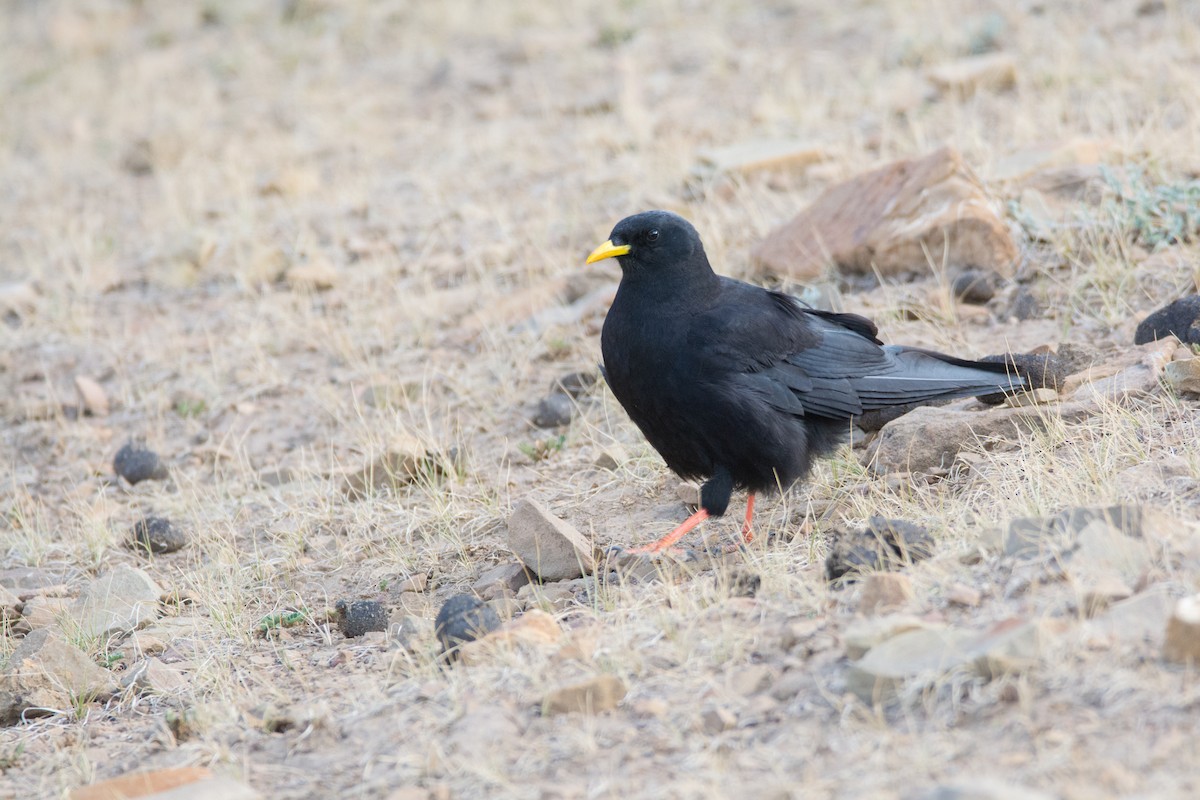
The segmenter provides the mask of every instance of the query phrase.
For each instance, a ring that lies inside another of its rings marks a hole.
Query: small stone
[[[855,622],[842,633],[841,640],[845,647],[846,657],[852,660],[858,660],[870,650],[886,641],[909,631],[937,627],[925,622],[918,617],[908,614],[892,614],[866,618]]]
[[[1164,375],[1167,382],[1175,391],[1185,393],[1200,394],[1200,358],[1191,358],[1186,360],[1173,360],[1165,366]]]
[[[1200,344],[1200,294],[1193,294],[1177,300],[1155,311],[1139,324],[1135,333],[1134,343],[1140,345],[1163,339],[1173,335],[1182,342],[1188,344]]]
[[[999,91],[1013,88],[1016,81],[1016,60],[1004,52],[963,58],[953,62],[942,64],[930,70],[927,75],[931,83],[940,90],[961,97],[967,97],[982,89]]]
[[[130,546],[137,550],[157,554],[165,554],[177,551],[186,544],[187,538],[184,532],[164,517],[150,516],[142,519],[135,523],[131,530],[130,537]]]
[[[20,625],[30,630],[59,626],[71,618],[72,610],[72,601],[66,598],[36,596],[31,598],[24,603]]]
[[[1038,317],[1041,312],[1041,304],[1038,298],[1029,288],[1023,286],[1018,288],[1011,299],[1007,315],[1019,321],[1026,321]]]
[[[157,453],[131,441],[125,444],[116,454],[113,461],[114,470],[118,476],[125,478],[131,485],[147,480],[165,480],[168,476],[168,471],[166,467],[161,461]]]
[[[531,581],[528,570],[522,563],[509,563],[496,566],[484,572],[472,585],[471,589],[484,600],[491,600],[501,596],[513,595]]]
[[[161,587],[142,570],[125,565],[120,565],[108,573],[94,580],[86,587],[72,607],[71,612],[80,635],[103,640],[111,637],[124,635],[148,625],[159,617],[161,612],[159,601],[163,594]]]
[[[987,303],[995,294],[997,277],[995,273],[976,270],[965,270],[956,276],[952,284],[952,294],[961,302],[980,305]]]
[[[1006,398],[1006,404],[1011,408],[1044,405],[1057,402],[1059,398],[1058,392],[1053,389],[1045,388],[1039,388],[1029,391],[1018,392]]]
[[[334,288],[339,278],[339,272],[329,261],[322,259],[314,259],[292,265],[286,270],[285,279],[291,289],[302,291],[324,291]]]
[[[722,707],[707,710],[702,713],[700,727],[705,734],[714,735],[733,729],[737,724],[737,717],[731,710]]]
[[[562,630],[551,615],[538,609],[532,609],[513,619],[479,639],[463,644],[460,648],[460,658],[464,664],[470,665],[484,662],[493,653],[500,649],[518,647],[526,647],[534,649],[555,646],[561,642]]]
[[[690,481],[684,481],[679,483],[676,490],[678,499],[686,505],[690,507],[695,508],[699,506],[701,502],[701,488],[697,483]]]
[[[185,672],[164,663],[159,658],[146,658],[130,668],[122,679],[122,685],[126,687],[134,687],[140,690],[169,695],[180,692],[190,684]]]
[[[457,648],[466,643],[481,638],[500,626],[500,620],[494,609],[473,596],[462,594],[450,597],[438,612],[434,625],[435,634],[442,647],[443,653],[457,654]]]
[[[1131,587],[1117,575],[1113,574],[1100,576],[1085,582],[1081,588],[1082,607],[1086,616],[1093,617],[1108,608],[1113,604],[1130,598],[1133,594]]]
[[[552,428],[561,427],[569,424],[573,416],[575,408],[572,400],[568,395],[561,393],[553,393],[540,400],[536,409],[532,420],[534,425],[540,428]]]
[[[595,558],[592,546],[575,528],[552,514],[536,500],[522,499],[515,507],[508,521],[508,544],[517,557],[544,582],[570,580],[592,572],[595,567]]]
[[[583,681],[552,690],[543,697],[542,704],[543,713],[548,716],[569,713],[579,713],[592,714],[614,709],[627,693],[627,687],[622,679],[610,674],[604,674]]]
[[[402,594],[407,592],[418,593],[422,593],[427,590],[429,582],[429,574],[422,572],[410,576],[396,586],[395,592]]]
[[[1040,657],[1044,641],[1047,637],[1047,625],[1040,620],[1009,619],[996,624],[970,644],[969,651],[976,673],[987,679],[994,679],[1004,675],[1017,674],[1035,665]]]
[[[1163,657],[1169,661],[1194,665],[1200,664],[1200,595],[1195,595],[1177,600],[1167,625],[1163,648]]]
[[[376,601],[366,600],[359,600],[348,602],[340,599],[335,605],[338,627],[346,638],[354,638],[362,636],[369,632],[382,632],[388,629],[389,618],[386,610],[382,604]]]
[[[982,599],[982,594],[979,590],[957,582],[948,589],[945,596],[948,604],[971,608],[978,607]]]
[[[858,609],[865,614],[871,615],[883,610],[894,610],[904,606],[914,599],[915,593],[908,576],[896,573],[871,573],[863,579]]]
[[[1010,374],[1016,374],[1025,378],[1031,388],[1036,389],[1046,388],[1058,391],[1063,387],[1070,372],[1075,371],[1075,361],[1060,358],[1050,353],[1009,353],[1007,354],[986,356],[980,360],[987,363],[1003,363],[1008,366]],[[1021,397],[1025,392],[1019,392],[1011,396],[1002,392],[998,392],[977,397],[980,401],[990,405],[996,405],[1004,402],[1011,397]]]
[[[929,252],[953,269],[973,268],[1011,277],[1018,251],[1007,224],[957,150],[945,147],[919,159],[895,162],[827,189],[809,208],[771,233],[752,251],[752,257],[762,270],[807,283],[820,278],[832,261],[843,273],[889,277],[926,271]]]
[[[550,394],[564,394],[572,398],[578,399],[591,392],[599,380],[599,374],[591,371],[579,371],[568,373],[553,381],[550,387]]]
[[[107,416],[109,412],[109,399],[107,394],[100,384],[92,378],[84,375],[76,375],[74,379],[75,386],[80,398],[83,407],[86,413],[98,417]]]
[[[68,707],[73,700],[99,700],[110,696],[117,685],[111,674],[98,666],[82,651],[65,641],[56,629],[44,628],[27,634],[8,657],[6,670],[0,676],[0,724],[9,724],[19,721],[22,715],[35,716],[53,713],[53,709]]]
[[[629,462],[629,456],[625,449],[620,445],[614,443],[603,447],[602,451],[596,458],[593,463],[596,468],[611,471],[616,471]]]
[[[663,719],[670,713],[671,707],[668,702],[660,698],[655,698],[645,698],[635,701],[632,705],[631,711],[636,716],[644,718]]]

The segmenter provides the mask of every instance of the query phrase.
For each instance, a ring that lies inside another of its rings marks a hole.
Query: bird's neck
[[[720,279],[712,269],[702,252],[699,257],[664,268],[630,270],[623,272],[620,288],[637,296],[641,302],[692,307],[705,306],[707,300],[716,296],[720,289]]]

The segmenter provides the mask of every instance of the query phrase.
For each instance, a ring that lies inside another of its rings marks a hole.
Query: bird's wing
[[[730,281],[721,303],[700,316],[694,335],[708,343],[706,373],[720,375],[741,390],[753,392],[774,409],[795,415],[843,419],[876,409],[1017,388],[1023,379],[1008,376],[1004,365],[980,364],[914,348],[883,346],[876,337],[877,329],[871,321],[853,314],[839,314],[805,308],[789,296]]]

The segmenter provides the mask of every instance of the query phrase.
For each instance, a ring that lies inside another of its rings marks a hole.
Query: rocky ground
[[[1200,8],[1188,3],[813,2],[708,8],[694,3],[112,2],[8,3],[0,27],[0,509],[0,797],[541,798],[629,797],[1134,798],[1197,796],[1200,629],[1200,376],[1196,238],[1200,209]],[[875,318],[885,339],[974,357],[1016,353],[1038,390],[991,406],[974,399],[862,423],[806,483],[760,505],[756,543],[733,551],[741,500],[676,559],[610,558],[608,547],[651,541],[685,517],[696,492],[669,474],[597,378],[598,330],[617,281],[615,265],[581,263],[621,216],[659,206],[693,219],[718,270]]]

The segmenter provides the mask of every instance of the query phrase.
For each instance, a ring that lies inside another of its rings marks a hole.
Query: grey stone
[[[7,724],[17,721],[24,715],[41,715],[68,708],[71,702],[107,698],[116,689],[116,682],[112,674],[96,665],[86,654],[66,641],[57,630],[47,628],[34,631],[25,636],[11,654],[7,668],[0,678],[0,722]]]
[[[498,565],[484,572],[472,585],[472,590],[485,600],[492,600],[500,597],[514,594],[524,586],[530,582],[530,576],[526,567],[520,563],[507,563]]]
[[[72,614],[80,635],[91,638],[96,637],[103,639],[123,635],[146,626],[160,616],[159,601],[164,591],[142,570],[124,565],[120,565],[105,575],[92,581],[84,590],[72,608]]]
[[[561,427],[569,424],[573,416],[575,407],[571,397],[561,392],[557,392],[547,396],[540,400],[533,416],[533,424],[540,428],[552,428]]]
[[[187,538],[183,530],[164,517],[148,516],[135,523],[130,532],[130,546],[138,550],[155,554],[166,554],[179,550],[186,544]]]
[[[113,461],[114,470],[118,476],[125,478],[131,485],[147,480],[165,480],[168,476],[168,470],[155,452],[146,448],[141,444],[129,441],[116,454]]]
[[[576,529],[557,517],[535,500],[525,499],[517,503],[508,521],[508,545],[519,559],[543,581],[569,580],[592,572],[596,566],[593,548]]]
[[[370,632],[387,631],[389,619],[387,611],[380,602],[369,600],[359,600],[348,602],[340,599],[335,605],[339,630],[348,638],[356,638]]]

